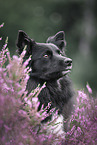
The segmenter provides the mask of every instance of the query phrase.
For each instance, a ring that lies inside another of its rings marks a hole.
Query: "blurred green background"
[[[38,42],[45,42],[48,37],[55,34],[56,33],[61,30],[65,31],[66,41],[67,41],[66,52],[67,56],[73,59],[73,67],[71,75],[75,89],[81,89],[85,88],[87,82],[89,83],[91,88],[96,92],[97,80],[97,46],[97,0],[0,0],[0,24],[4,22],[5,23],[4,27],[0,30],[0,38],[2,35],[3,39],[0,43],[0,49],[2,46],[7,36],[9,37],[9,41],[8,46],[10,50],[12,55],[16,53],[16,49],[17,49],[15,45],[17,37],[18,30],[24,30],[30,37],[35,39]]]

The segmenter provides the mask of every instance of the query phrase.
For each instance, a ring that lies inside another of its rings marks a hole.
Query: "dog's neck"
[[[45,82],[47,87],[49,84],[56,84],[57,86],[57,82],[59,84],[60,83],[60,79],[61,79],[63,78],[56,79],[58,80],[50,79],[52,80],[48,80],[38,79],[40,78],[30,76],[29,80],[28,81],[27,86],[28,92],[29,92],[34,89],[35,89],[39,84],[41,88]]]

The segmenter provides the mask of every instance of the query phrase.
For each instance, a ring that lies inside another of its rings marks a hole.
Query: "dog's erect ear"
[[[26,44],[27,46],[27,50],[31,56],[30,52],[31,54],[32,50],[31,44],[32,46],[34,42],[35,44],[35,41],[29,38],[29,37],[24,31],[20,30],[19,30],[18,34],[17,43],[16,44],[18,48],[18,53],[21,54]]]
[[[65,35],[64,31],[59,31],[56,35],[49,37],[46,42],[48,43],[52,43],[56,45],[63,51],[66,45],[65,36]]]

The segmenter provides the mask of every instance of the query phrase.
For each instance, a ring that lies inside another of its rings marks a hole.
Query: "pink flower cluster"
[[[0,26],[1,29],[4,25],[4,24],[3,22]],[[0,42],[2,39],[2,37],[0,37]]]
[[[88,94],[85,94],[84,91],[78,91],[77,106],[75,107],[75,111],[71,118],[70,123],[71,130],[66,134],[66,139],[64,145],[72,145],[70,144],[75,145],[96,145],[97,143],[97,98],[94,98]],[[92,90],[87,83],[87,88],[89,93],[92,94]]]

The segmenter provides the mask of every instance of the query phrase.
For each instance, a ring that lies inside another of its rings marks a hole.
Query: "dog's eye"
[[[52,56],[52,52],[48,50],[43,54],[44,59],[45,58],[48,58]]]
[[[50,56],[46,54],[42,56],[45,58],[48,58]]]

